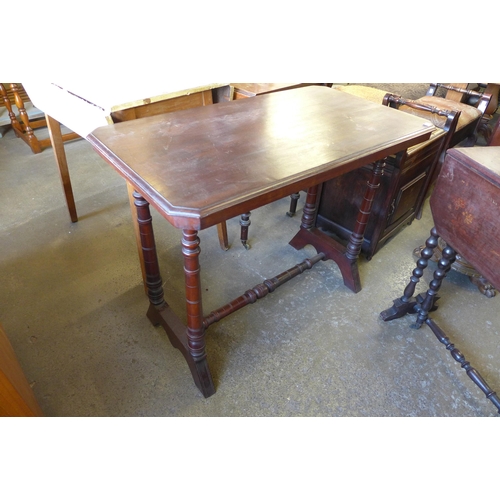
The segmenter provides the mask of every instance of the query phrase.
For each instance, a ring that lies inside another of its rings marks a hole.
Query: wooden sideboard
[[[407,165],[403,169],[399,169],[394,162],[387,164],[380,182],[380,186],[373,204],[371,217],[367,225],[361,252],[369,259],[392,237],[413,221],[423,204],[427,182],[432,165],[432,161],[416,165]],[[372,167],[368,166],[334,179],[323,184],[321,193],[316,226],[340,241],[347,241],[351,234],[351,230],[358,214],[359,207],[362,203],[367,184],[372,176]],[[337,195],[342,192],[342,196]]]

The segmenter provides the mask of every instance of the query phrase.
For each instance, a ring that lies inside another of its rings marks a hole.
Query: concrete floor
[[[145,315],[148,305],[141,279],[125,183],[83,140],[65,144],[80,221],[70,222],[51,148],[35,156],[10,130],[0,141],[0,189],[2,212],[0,219],[0,318],[46,416],[421,416],[489,417],[498,413],[427,327],[411,330],[412,316],[384,324],[378,314],[400,296],[415,265],[411,250],[424,242],[433,223],[427,205],[423,218],[406,228],[370,260],[360,259],[360,271],[363,289],[358,295],[345,288],[335,263],[321,263],[267,297],[210,327],[207,337],[208,356],[217,389],[215,396],[205,400],[196,388],[182,355],[171,346],[163,330],[152,326]],[[239,242],[238,220],[228,221],[231,249],[227,252],[220,251],[215,227],[201,232],[204,311],[219,307],[267,278],[272,277],[315,253],[311,247],[298,252],[287,244],[297,229],[301,212],[293,220],[285,216],[288,199],[254,211],[250,228],[251,250],[245,251]],[[432,316],[494,389],[500,392],[500,310],[497,297],[487,299],[462,275],[452,271],[441,290],[440,307]],[[155,232],[167,300],[178,313],[183,315],[183,283],[179,232],[156,216]],[[430,278],[426,273],[419,291]]]

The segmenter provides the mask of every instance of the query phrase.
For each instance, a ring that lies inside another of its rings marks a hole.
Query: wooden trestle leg
[[[325,254],[325,258],[333,260],[337,263],[341,272],[345,285],[357,294],[361,289],[361,285],[358,267],[358,259],[361,249],[367,223],[369,219],[376,191],[380,185],[380,181],[385,165],[385,159],[373,164],[372,176],[368,182],[363,201],[360,207],[355,225],[350,237],[347,248],[314,226],[317,212],[317,199],[319,186],[312,187],[308,191],[303,213],[301,226],[298,232],[288,244],[299,250],[310,243],[319,252]]]
[[[182,245],[185,265],[187,318],[187,328],[173,312],[164,299],[164,293],[156,249],[151,215],[148,202],[138,193],[134,192],[135,203],[144,263],[147,292],[150,303],[147,315],[150,320],[155,326],[160,325],[164,328],[173,346],[179,349],[185,357],[195,382],[205,398],[215,394],[215,389],[206,358],[201,298],[201,290],[199,274],[199,241],[196,231],[183,231]]]

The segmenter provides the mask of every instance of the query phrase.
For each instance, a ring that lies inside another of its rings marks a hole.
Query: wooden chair
[[[492,95],[488,93],[483,93],[467,89],[467,84],[456,84],[452,85],[437,83],[431,83],[425,96],[414,100],[428,106],[460,112],[460,118],[450,143],[450,147],[457,146],[460,142],[465,141],[464,146],[473,146],[477,139],[477,133],[484,122],[489,120],[489,116],[484,115],[491,102]],[[374,102],[382,102],[384,96],[387,92],[381,89],[359,85],[346,85],[335,87],[337,90],[355,95]],[[443,93],[443,97],[436,96]]]
[[[420,218],[423,203],[442,163],[445,151],[449,146],[459,120],[460,112],[433,107],[392,94],[385,94],[382,103],[398,110],[425,118],[436,127],[429,139],[389,158],[372,208],[372,214],[366,228],[362,249],[365,256],[369,259],[380,249],[382,245],[415,219]],[[372,166],[368,165],[327,182],[322,185],[316,225],[332,236],[344,240],[348,240],[355,223],[360,204],[362,203],[367,184],[372,173]]]
[[[450,140],[449,147],[453,147],[463,142],[465,147],[476,144],[478,132],[485,122],[485,112],[491,101],[491,94],[478,92],[466,89],[467,84],[446,85],[439,83],[431,83],[426,96],[415,100],[415,102],[421,103],[427,106],[459,112],[459,119],[454,133]],[[382,103],[384,97],[387,92],[382,89],[360,85],[342,85],[333,87],[334,90],[345,92],[375,102]],[[292,216],[295,214],[298,200],[301,196],[297,193],[291,196],[290,208],[286,215]],[[436,92],[445,93],[444,97],[435,96]],[[470,99],[471,105],[460,101]],[[433,177],[432,182],[436,179],[437,172]]]
[[[40,153],[45,148],[51,145],[50,138],[39,140],[35,135],[34,130],[48,125],[43,113],[36,113],[34,118],[30,118],[29,114],[26,108],[31,101],[21,83],[0,83],[0,92],[1,100],[0,105],[6,108],[10,118],[10,123],[17,137],[21,138],[31,149],[34,154]],[[64,141],[72,140],[80,137],[77,133],[71,132],[62,136]],[[14,108],[17,108],[19,116],[14,112]],[[31,109],[37,109],[31,106],[30,106]]]
[[[463,146],[467,147],[472,146],[476,143],[478,130],[484,125],[484,120],[488,121],[489,118],[485,118],[485,113],[492,99],[492,95],[488,93],[483,93],[468,89],[461,86],[448,85],[439,83],[431,83],[426,95],[416,101],[431,106],[435,106],[456,111],[460,111],[461,115],[449,147],[453,147],[464,141]],[[437,97],[436,94],[439,89],[447,90],[445,97]],[[462,100],[457,100],[458,96],[462,96]],[[463,102],[461,101],[467,101],[471,103]]]

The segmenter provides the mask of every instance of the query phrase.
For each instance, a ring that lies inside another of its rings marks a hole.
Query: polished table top
[[[174,226],[184,229],[202,229],[332,178],[332,170],[338,175],[400,151],[428,138],[434,127],[426,120],[325,87],[310,86],[261,96],[101,127],[87,137],[97,151],[125,177]]]
[[[337,262],[347,286],[357,293],[361,288],[357,264],[360,244],[356,241],[340,249],[331,238],[324,239],[306,228],[306,219],[320,182],[375,161],[373,180],[367,187],[366,203],[360,208],[361,220],[369,216],[372,195],[383,169],[380,160],[428,138],[435,127],[423,119],[328,88],[311,86],[236,101],[125,122],[97,129],[86,138],[101,156],[121,174],[136,191],[134,195],[141,240],[147,287],[150,304],[147,315],[153,325],[162,325],[174,346],[181,350],[190,368],[194,381],[206,398],[215,393],[215,387],[208,364],[205,339],[206,329],[212,324],[265,296],[322,260],[331,259]],[[309,243],[316,247],[317,255],[254,287],[227,304],[205,315],[202,304],[199,230],[254,209],[300,190],[309,189],[301,227],[290,243],[296,249]],[[183,230],[181,242],[185,280],[186,327],[165,301],[149,205],[153,205],[172,225]],[[363,221],[358,222],[353,232],[362,236]]]

